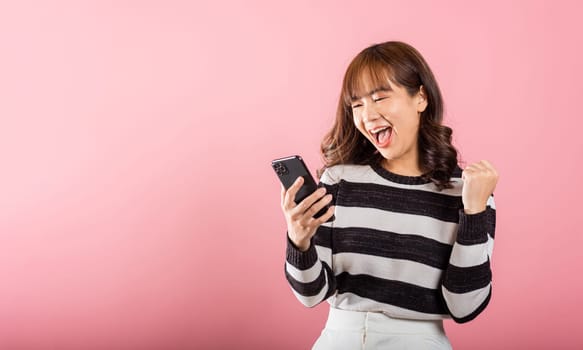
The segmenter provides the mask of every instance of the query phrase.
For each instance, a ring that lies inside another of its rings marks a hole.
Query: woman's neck
[[[390,172],[398,175],[409,176],[419,176],[423,175],[423,171],[420,168],[417,159],[413,159],[405,160],[397,159],[391,160],[383,159],[382,164],[383,168]]]

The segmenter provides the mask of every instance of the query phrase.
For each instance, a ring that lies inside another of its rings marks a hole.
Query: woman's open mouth
[[[391,126],[382,126],[384,127],[379,127],[369,130],[369,132],[375,142],[375,146],[380,147],[380,148],[387,147],[390,143],[392,139],[393,130]]]

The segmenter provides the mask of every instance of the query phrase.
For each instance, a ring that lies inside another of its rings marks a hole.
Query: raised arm
[[[486,307],[490,300],[492,289],[492,274],[490,265],[493,248],[495,232],[495,218],[496,212],[492,196],[485,210],[479,213],[473,214],[460,213],[460,221],[456,241],[453,246],[448,267],[445,272],[442,287],[442,293],[452,318],[458,323],[462,323],[470,321],[480,314]]]
[[[297,205],[293,200],[296,193],[301,186],[302,180],[296,181],[288,191],[282,190],[282,209],[286,218],[287,226],[287,245],[285,269],[285,274],[292,290],[300,302],[308,307],[312,307],[325,300],[335,292],[336,284],[332,266],[331,238],[333,222],[327,222],[332,216],[334,212],[333,205],[324,215],[314,220],[313,215],[326,205],[334,201],[336,185],[331,182],[328,174],[324,173],[321,180],[321,188]]]
[[[492,273],[490,264],[495,233],[495,224],[496,212],[493,195],[498,179],[498,174],[495,168],[487,161],[483,160],[466,167],[462,174],[463,186],[462,193],[463,209],[460,213],[460,217],[457,236],[444,277],[442,285],[442,293],[450,313],[454,320],[459,323],[467,322],[473,319],[484,310],[490,300],[492,289]]]

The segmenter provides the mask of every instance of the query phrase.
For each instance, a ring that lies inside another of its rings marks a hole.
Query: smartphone
[[[300,156],[296,155],[273,160],[272,163],[272,167],[278,176],[286,191],[295,181],[300,176],[304,178],[304,183],[295,196],[295,202],[298,204],[312,193],[318,189],[318,187],[314,179]],[[326,213],[329,207],[329,203],[317,213],[313,217],[318,218]]]

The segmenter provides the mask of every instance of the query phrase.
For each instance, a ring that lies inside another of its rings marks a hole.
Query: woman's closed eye
[[[379,102],[388,98],[388,96],[381,96],[383,97],[372,98],[373,102]],[[351,106],[352,109],[355,109],[362,106],[364,104],[360,103],[353,103]]]

